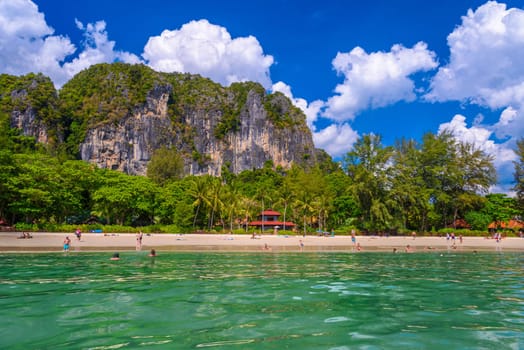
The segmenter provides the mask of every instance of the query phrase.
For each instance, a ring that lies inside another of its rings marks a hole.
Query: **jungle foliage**
[[[400,140],[393,146],[384,146],[379,135],[363,135],[338,165],[327,156],[308,169],[295,166],[290,169],[276,168],[269,162],[260,168],[235,174],[223,169],[221,178],[206,176],[181,176],[180,153],[173,149],[159,149],[153,156],[147,177],[133,176],[102,169],[74,159],[88,127],[101,123],[115,123],[147,101],[148,95],[161,91],[169,92],[168,108],[172,121],[181,128],[182,141],[190,147],[193,133],[183,122],[184,113],[196,108],[219,120],[214,135],[220,139],[238,130],[239,119],[251,94],[260,94],[269,117],[277,128],[306,127],[304,115],[280,93],[267,95],[262,86],[251,82],[232,84],[228,89],[196,75],[157,73],[144,65],[97,64],[80,73],[63,87],[58,95],[49,79],[36,73],[21,77],[0,75],[0,218],[11,224],[42,225],[79,224],[93,221],[107,224],[158,227],[163,224],[181,231],[225,229],[243,229],[242,223],[255,219],[263,209],[272,208],[282,213],[281,219],[296,223],[300,233],[330,230],[345,232],[353,228],[369,232],[404,232],[410,230],[426,232],[452,227],[458,218],[465,218],[480,229],[491,221],[523,216],[524,141],[518,143],[515,177],[517,198],[489,194],[489,189],[496,181],[492,158],[469,144],[457,142],[450,133],[426,134],[420,143],[413,140]],[[50,135],[52,142],[46,148],[10,125],[10,113],[33,108],[39,121],[57,131]],[[199,159],[207,156],[194,151],[192,156]]]
[[[181,177],[173,150],[165,149],[155,154],[158,173],[149,177],[133,176],[110,170],[97,168],[82,161],[72,160],[62,162],[34,144],[26,145],[16,136],[10,135],[0,151],[0,217],[9,223],[44,228],[54,225],[92,222],[140,227],[149,226],[150,230],[162,231],[164,226],[180,232],[224,230],[231,231],[246,230],[242,223],[254,220],[263,209],[272,208],[280,212],[282,220],[296,222],[298,233],[313,233],[319,230],[333,230],[346,233],[353,228],[366,232],[379,232],[400,233],[409,231],[430,232],[452,226],[455,219],[466,218],[476,227],[486,229],[486,224],[495,220],[505,220],[522,214],[515,199],[499,194],[488,194],[488,188],[495,180],[491,159],[474,148],[457,142],[447,134],[436,135],[427,134],[421,144],[411,141],[401,141],[394,147],[384,147],[380,141],[380,136],[364,135],[347,155],[341,165],[318,166],[305,170],[297,165],[287,170],[276,168],[269,161],[264,167],[235,174],[224,169],[222,177],[202,176]]]

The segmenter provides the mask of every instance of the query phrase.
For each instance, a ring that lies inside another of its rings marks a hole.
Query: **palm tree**
[[[196,209],[196,210],[193,222],[193,229],[195,229],[196,223],[197,218],[201,207],[206,204],[207,200],[207,195],[209,178],[206,176],[198,176],[193,178],[188,193],[194,200],[192,204]]]
[[[284,229],[285,229],[286,217],[288,207],[292,202],[294,198],[294,194],[291,189],[287,182],[284,182],[280,191],[278,194],[279,197],[277,203],[278,203],[284,207],[283,218],[284,225]]]
[[[311,205],[312,200],[310,192],[306,190],[302,190],[299,194],[297,199],[295,200],[294,205],[296,208],[301,214],[303,218],[303,227],[304,231],[303,235],[305,236],[306,235],[307,227],[307,220],[308,216],[312,213],[313,208]]]
[[[209,182],[209,191],[207,192],[208,196],[206,202],[209,206],[211,211],[209,218],[209,228],[211,231],[212,225],[213,227],[214,221],[215,213],[219,213],[223,206],[223,203],[221,199],[222,184],[218,178],[212,178]]]

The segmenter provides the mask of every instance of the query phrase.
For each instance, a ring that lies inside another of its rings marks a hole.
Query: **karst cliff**
[[[157,149],[164,148],[175,149],[184,161],[184,174],[209,174],[219,176],[224,168],[234,173],[263,167],[269,160],[275,167],[289,168],[293,163],[305,166],[314,164],[320,151],[315,149],[310,131],[306,124],[305,115],[280,93],[267,94],[261,85],[251,82],[237,83],[224,87],[198,75],[174,73],[158,73],[145,66],[116,63],[95,65],[79,73],[57,92],[48,78],[36,73],[21,77],[2,75],[0,90],[0,106],[3,116],[9,120],[10,127],[48,147],[99,166],[137,175],[146,174],[148,164]]]

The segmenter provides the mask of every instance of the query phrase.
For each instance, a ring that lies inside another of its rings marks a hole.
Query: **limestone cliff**
[[[0,77],[0,110],[10,116],[8,124],[11,128],[19,130],[19,133],[26,136],[34,137],[35,141],[44,144],[62,142],[62,129],[57,122],[59,117],[58,115],[57,94],[50,79],[40,74],[31,74],[21,77],[16,77],[3,74]]]
[[[315,163],[317,151],[314,147],[311,132],[307,127],[304,114],[281,93],[267,94],[259,84],[249,82],[233,84],[229,87],[224,87],[200,76],[176,73],[172,74],[159,73],[141,65],[128,65],[119,63],[96,65],[80,73],[64,86],[59,94],[59,106],[56,110],[62,120],[58,128],[64,130],[66,148],[83,160],[95,164],[101,168],[109,168],[132,174],[145,175],[148,163],[156,150],[162,147],[175,148],[184,160],[185,174],[207,174],[219,176],[224,166],[234,173],[263,167],[267,161],[287,169],[294,163],[307,166]],[[11,115],[12,126],[20,129],[25,134],[37,137],[38,141],[46,144],[48,131],[40,125],[29,107],[24,114],[12,108]]]

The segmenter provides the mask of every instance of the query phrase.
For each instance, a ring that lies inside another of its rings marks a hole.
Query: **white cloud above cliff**
[[[37,6],[29,0],[2,0],[0,4],[0,72],[16,75],[22,75],[32,72],[40,72],[50,77],[58,88],[60,87],[77,73],[93,64],[119,60],[125,62],[134,63],[139,62],[138,56],[125,52],[114,50],[115,43],[109,40],[105,29],[106,25],[104,21],[84,25],[77,20],[77,26],[84,34],[85,39],[80,52],[67,36],[54,35],[54,29],[47,25],[43,13],[39,12]],[[76,58],[72,55],[76,53]]]
[[[252,36],[232,38],[226,28],[212,24],[205,20],[187,22],[178,30],[165,30],[158,36],[150,37],[144,48],[143,56],[146,61],[153,69],[164,72],[179,72],[198,73],[222,84],[227,86],[234,82],[243,81],[255,81],[260,83],[268,89],[271,85],[269,69],[274,61],[272,55],[265,55],[261,46],[257,39]]]
[[[11,1],[0,1],[0,71],[7,74],[20,75],[37,71],[49,75],[55,80],[64,81],[68,79],[65,75],[61,66],[61,62],[75,51],[75,47],[67,37],[52,35],[55,31],[47,25],[43,14],[39,12],[35,4],[27,0],[13,0]]]

